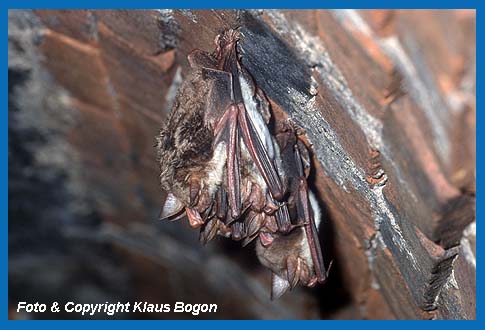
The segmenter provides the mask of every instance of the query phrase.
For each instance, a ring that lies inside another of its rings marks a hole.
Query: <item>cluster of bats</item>
[[[161,172],[161,187],[167,194],[161,213],[163,219],[176,220],[186,217],[192,227],[200,229],[200,241],[205,244],[218,235],[242,242],[243,246],[255,240],[257,256],[261,263],[272,271],[272,285],[271,296],[274,300],[299,283],[311,287],[326,280],[327,276],[318,237],[317,228],[320,221],[320,213],[316,200],[306,184],[310,169],[310,158],[308,150],[299,137],[297,128],[289,121],[280,121],[275,124],[272,132],[269,127],[271,116],[269,101],[243,66],[237,48],[240,35],[237,30],[227,30],[215,38],[216,50],[212,53],[196,49],[187,56],[192,70],[180,87],[169,118],[157,139],[157,149]]]

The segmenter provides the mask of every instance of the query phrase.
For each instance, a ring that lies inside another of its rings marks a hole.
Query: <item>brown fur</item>
[[[197,170],[204,171],[204,164],[212,158],[213,151],[212,149],[213,135],[211,130],[204,121],[204,113],[210,86],[202,79],[198,69],[186,79],[179,90],[170,117],[157,138],[157,144],[158,158],[161,169],[160,181],[162,189],[166,191],[172,191],[178,197],[185,196],[189,171],[197,174]]]

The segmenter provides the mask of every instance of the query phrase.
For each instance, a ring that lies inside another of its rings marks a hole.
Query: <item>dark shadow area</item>
[[[310,172],[308,180],[309,189],[314,193],[319,203],[322,219],[319,228],[319,232],[320,244],[322,248],[324,261],[326,268],[331,264],[327,281],[323,284],[309,290],[318,299],[322,318],[326,318],[330,317],[338,310],[344,308],[352,303],[350,295],[342,280],[342,271],[339,265],[339,261],[335,259],[336,247],[333,221],[314,184],[316,180],[315,170]]]

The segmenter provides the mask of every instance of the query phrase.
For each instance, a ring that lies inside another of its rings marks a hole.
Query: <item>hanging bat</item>
[[[268,129],[271,113],[267,98],[242,65],[237,50],[237,43],[240,36],[238,31],[228,30],[215,38],[216,49],[213,53],[197,50],[192,51],[188,57],[192,71],[181,85],[168,120],[157,138],[157,148],[161,171],[160,178],[162,189],[168,193],[161,212],[162,219],[176,220],[186,216],[191,227],[200,228],[200,239],[203,245],[218,235],[242,241],[243,247],[256,239],[257,255],[262,264],[272,271],[272,298],[276,298],[299,283],[309,286],[324,282],[327,277],[317,233],[320,212],[313,196],[309,191],[306,180],[311,167],[308,150],[299,138],[293,125],[286,122],[279,123],[274,134]]]

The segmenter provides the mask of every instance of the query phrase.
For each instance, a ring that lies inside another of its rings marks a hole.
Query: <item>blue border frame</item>
[[[4,0],[0,2],[2,27],[2,34],[5,38],[1,48],[5,49],[1,53],[3,63],[8,63],[8,9],[25,8],[124,8],[235,8],[367,8],[422,8],[450,9],[452,8],[477,9],[477,58],[483,53],[480,41],[481,30],[482,24],[479,23],[479,1],[465,0],[395,0],[391,3],[384,0],[375,1],[355,0],[337,0],[294,2],[287,0],[279,0],[263,1],[259,0],[229,1],[215,0],[202,2],[193,0],[175,1],[170,2],[147,0],[128,1],[112,0],[108,1],[78,0],[64,1],[54,0],[38,1],[28,0],[10,1]],[[4,329],[27,327],[31,326],[43,328],[64,328],[69,322],[68,326],[83,326],[76,321],[40,321],[20,322],[8,320],[8,179],[8,77],[5,73],[1,78],[1,83],[3,95],[3,109],[0,121],[1,125],[1,169],[3,186],[1,190],[2,232],[3,240],[1,257],[3,268],[1,274],[0,327]],[[258,326],[263,327],[269,325],[263,321],[206,321],[195,325],[209,328],[215,327],[220,328],[229,326],[235,329]],[[457,324],[444,321],[429,323],[414,321],[412,325],[408,322],[398,322],[391,323],[393,327],[423,327],[437,326],[441,328],[456,328]],[[390,324],[386,321],[382,322],[370,321],[357,324],[348,322],[363,322],[361,321],[344,321],[344,327],[358,327],[387,328]],[[195,326],[191,321],[166,321],[162,323],[155,321],[143,321],[143,326]],[[481,319],[481,314],[478,306],[482,291],[479,278],[480,272],[478,266],[477,271],[477,321],[468,322],[466,326],[477,327]],[[485,135],[477,129],[477,170],[483,167],[483,158],[479,150],[484,146],[480,143],[485,141]],[[275,321],[269,326],[286,327],[302,326],[294,323],[299,321]],[[477,105],[480,104],[480,88],[479,77],[482,72],[480,65],[477,65]],[[477,219],[483,212],[481,205],[482,198],[481,194],[477,194]],[[131,327],[135,321],[116,321],[115,327]],[[326,324],[314,323],[319,321],[307,321],[306,325],[311,327],[334,326],[336,324]],[[481,190],[481,186],[485,184],[482,175],[477,171],[477,190]],[[101,327],[108,325],[102,321],[91,321],[90,326]],[[477,128],[483,121],[484,113],[477,111]],[[481,250],[481,245],[477,241],[477,251]]]

